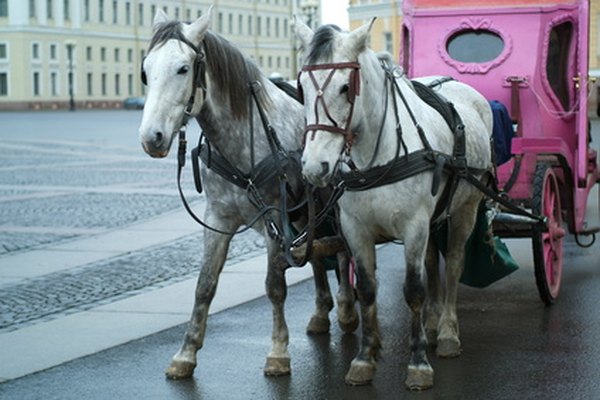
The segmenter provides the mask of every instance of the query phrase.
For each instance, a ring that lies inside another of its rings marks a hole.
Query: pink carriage
[[[585,213],[589,192],[600,179],[596,151],[590,148],[590,127],[587,112],[590,83],[588,73],[589,1],[582,0],[404,0],[404,9],[402,63],[409,76],[446,75],[471,85],[509,114],[509,132],[515,136],[506,138],[506,147],[499,149],[495,143],[497,153],[506,152],[506,158],[498,160],[497,175],[499,186],[513,201],[531,209],[533,213],[547,217],[545,225],[504,213],[499,214],[494,221],[494,231],[502,237],[532,237],[536,282],[542,300],[548,304],[553,302],[559,291],[562,267],[562,241],[567,231],[573,234],[581,246],[580,236],[591,236],[591,244],[600,228],[587,225]]]

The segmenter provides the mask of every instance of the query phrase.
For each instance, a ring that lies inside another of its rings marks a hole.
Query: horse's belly
[[[422,191],[408,185],[401,185],[402,191],[395,185],[388,185],[383,187],[361,192],[348,192],[339,200],[343,229],[350,229],[371,237],[376,241],[385,240],[404,240],[407,229],[412,229],[416,225],[429,224],[429,216],[432,212],[434,205],[432,196],[426,191]]]

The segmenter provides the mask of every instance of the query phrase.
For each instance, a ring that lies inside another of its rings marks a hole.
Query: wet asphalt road
[[[309,336],[303,331],[312,311],[313,291],[311,281],[306,281],[290,289],[286,308],[291,338],[292,373],[291,377],[269,378],[263,376],[262,367],[270,345],[270,304],[265,297],[209,317],[205,348],[199,352],[199,365],[192,379],[181,381],[168,381],[162,372],[178,347],[185,327],[181,326],[38,373],[0,385],[0,398],[5,399],[286,399],[598,399],[600,394],[600,314],[597,310],[600,303],[600,244],[581,250],[571,240],[566,243],[565,268],[560,299],[554,306],[546,307],[539,300],[531,267],[529,240],[510,240],[510,247],[521,268],[510,276],[483,290],[461,286],[458,308],[463,352],[457,359],[430,359],[435,370],[435,388],[426,392],[410,393],[403,388],[407,356],[407,330],[408,314],[401,292],[404,268],[396,263],[403,251],[401,246],[389,244],[378,251],[380,289],[378,294],[380,322],[384,347],[373,384],[365,387],[349,387],[343,383],[346,370],[358,347],[359,335],[344,335],[334,321],[329,335]]]
[[[510,241],[511,249],[522,267],[517,272],[484,290],[461,287],[458,307],[463,353],[459,358],[448,360],[430,358],[436,372],[434,389],[421,393],[407,393],[403,385],[407,360],[407,332],[408,314],[401,291],[404,274],[401,245],[386,245],[378,251],[380,290],[378,296],[380,322],[384,348],[373,385],[363,387],[348,387],[343,383],[346,371],[358,348],[360,334],[344,335],[337,326],[333,312],[331,334],[315,337],[304,334],[314,299],[311,281],[290,288],[286,309],[291,338],[292,377],[264,378],[262,368],[270,346],[271,306],[265,297],[209,317],[205,348],[199,354],[199,366],[192,380],[176,382],[165,380],[163,372],[180,343],[185,327],[180,326],[35,374],[0,384],[0,399],[289,399],[600,399],[600,312],[600,242],[589,249],[580,249],[571,240],[567,242],[562,290],[556,306],[544,307],[538,297],[533,274],[529,240]],[[13,188],[22,183],[44,192],[57,178],[58,171],[73,171],[71,178],[59,183],[84,187],[105,183],[110,188],[94,194],[100,201],[89,203],[83,194],[71,195],[66,207],[55,199],[31,196],[3,202],[0,209],[2,252],[22,251],[41,244],[111,229],[180,206],[177,197],[162,190],[163,186],[173,182],[173,160],[157,163],[142,154],[135,135],[118,135],[106,123],[95,127],[92,147],[79,147],[78,142],[92,133],[84,118],[65,120],[63,125],[50,125],[54,115],[41,113],[17,126],[29,136],[4,141],[3,168],[0,174],[1,195],[5,197],[28,195]],[[126,113],[111,113],[112,123],[126,131],[134,131],[138,118]],[[131,167],[106,167],[99,154],[132,163]],[[11,217],[27,228],[36,227],[39,231],[9,232]],[[96,217],[79,227],[77,209],[84,216]],[[47,293],[61,280],[45,281]],[[599,196],[596,192],[590,198],[597,213]],[[189,250],[181,248],[173,253],[183,259]],[[130,193],[133,187],[140,187],[145,197]],[[148,172],[161,179],[147,181]],[[97,204],[111,204],[105,208],[88,208]],[[10,122],[3,113],[2,122],[5,128]],[[75,160],[65,165],[63,157],[68,156]],[[1,364],[12,360],[0,359]],[[186,242],[177,245],[187,248]]]

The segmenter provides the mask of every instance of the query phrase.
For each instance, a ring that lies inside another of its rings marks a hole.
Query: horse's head
[[[362,78],[359,56],[366,48],[366,43],[373,21],[351,32],[342,32],[338,27],[330,25],[322,26],[315,32],[296,18],[296,33],[302,43],[306,56],[305,63],[298,78],[298,82],[304,101],[306,123],[305,144],[302,159],[304,176],[312,183],[318,186],[325,186],[330,182],[337,168],[338,161],[343,152],[349,152],[355,138],[355,132],[364,112],[359,100]]]
[[[148,53],[143,62],[141,74],[142,81],[147,87],[147,93],[142,120],[139,130],[141,144],[146,152],[153,157],[165,157],[169,151],[174,137],[179,129],[190,119],[197,115],[202,105],[205,87],[204,67],[205,57],[202,41],[211,21],[211,10],[191,24],[168,20],[167,15],[159,8],[154,19],[153,34]]]

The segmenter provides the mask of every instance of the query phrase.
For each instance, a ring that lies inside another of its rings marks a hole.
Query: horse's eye
[[[341,94],[348,92],[349,88],[349,84],[344,84],[341,89],[340,91],[340,95]]]
[[[183,66],[179,69],[177,73],[180,75],[184,75],[185,74],[189,71],[189,67],[186,65],[184,66]]]

